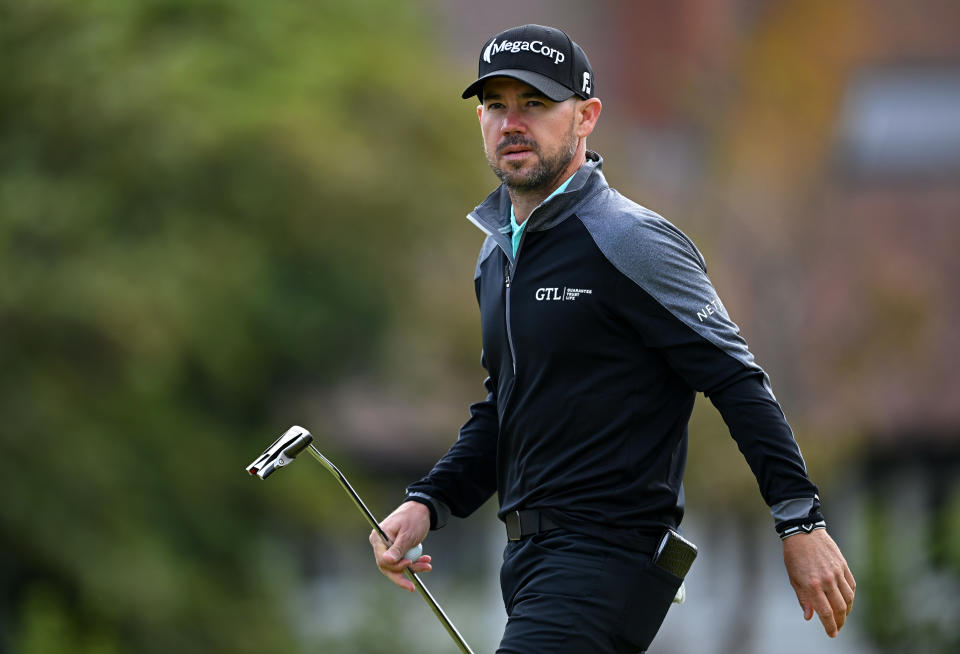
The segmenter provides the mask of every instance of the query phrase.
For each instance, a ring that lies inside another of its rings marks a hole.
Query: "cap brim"
[[[462,98],[467,99],[475,95],[482,100],[481,95],[484,83],[491,78],[500,77],[507,77],[517,79],[530,85],[555,102],[561,102],[574,95],[574,91],[566,87],[550,78],[538,73],[521,69],[504,69],[494,71],[477,79],[462,93]]]

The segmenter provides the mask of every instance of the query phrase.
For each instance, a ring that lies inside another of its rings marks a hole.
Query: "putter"
[[[373,515],[339,469],[312,444],[313,438],[309,431],[299,426],[293,426],[264,451],[257,459],[246,468],[250,474],[265,479],[276,470],[290,464],[305,449],[336,478],[372,527],[376,530],[385,544],[389,546],[391,542]],[[412,582],[461,651],[467,654],[473,654],[472,650],[416,573],[408,568],[403,572]]]

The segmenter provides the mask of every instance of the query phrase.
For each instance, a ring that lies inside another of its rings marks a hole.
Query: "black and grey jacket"
[[[545,201],[531,213],[516,258],[511,253],[508,192],[501,186],[468,217],[488,235],[479,257],[474,281],[482,319],[483,364],[489,373],[486,400],[473,405],[456,442],[425,478],[407,488],[408,496],[430,506],[434,529],[443,525],[447,512],[465,518],[497,491],[501,517],[517,509],[539,509],[570,530],[606,535],[623,543],[680,523],[684,505],[682,482],[687,449],[687,427],[697,390],[706,394],[717,407],[755,475],[779,528],[821,520],[816,486],[808,479],[802,456],[763,370],[758,366],[707,277],[704,259],[690,240],[664,218],[628,200],[606,184],[598,154],[591,153],[564,192]]]

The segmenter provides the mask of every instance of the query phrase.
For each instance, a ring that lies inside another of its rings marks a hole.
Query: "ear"
[[[588,136],[593,130],[596,124],[602,109],[602,104],[599,98],[592,98],[587,100],[579,101],[576,107],[576,121],[575,134],[581,138]]]
[[[476,108],[477,109],[477,113],[478,119],[482,119],[483,108],[483,104],[479,104]]]

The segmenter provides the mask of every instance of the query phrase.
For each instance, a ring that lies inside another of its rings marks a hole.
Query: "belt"
[[[521,510],[508,513],[504,518],[507,533],[508,541],[517,541],[535,534],[542,533],[562,527],[544,514],[536,510]],[[656,528],[642,533],[633,533],[630,537],[631,544],[630,548],[652,556],[664,534],[663,528]]]
[[[521,510],[508,513],[505,518],[508,541],[517,541],[532,535],[559,528],[560,526],[544,514],[535,510]]]

